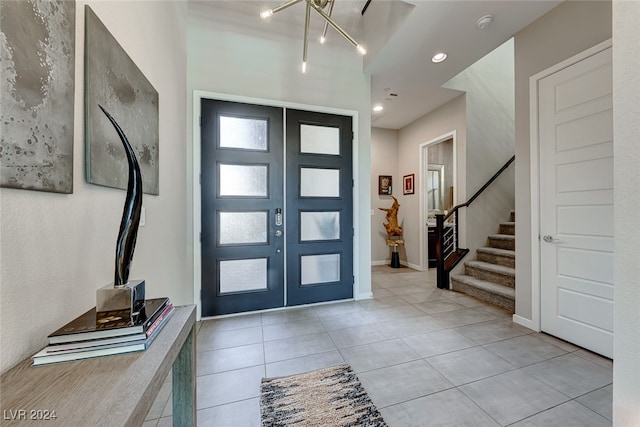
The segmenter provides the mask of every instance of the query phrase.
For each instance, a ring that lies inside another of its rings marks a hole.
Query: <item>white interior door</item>
[[[544,331],[608,357],[613,357],[613,297],[614,293],[613,252],[614,245],[613,206],[613,136],[611,47],[540,80],[539,84],[540,192],[541,327]]]

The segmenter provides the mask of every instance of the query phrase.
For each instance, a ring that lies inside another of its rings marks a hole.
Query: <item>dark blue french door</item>
[[[201,182],[202,316],[211,316],[349,298],[353,296],[352,156],[351,118],[347,117],[226,101],[203,99],[201,106]],[[285,114],[286,118],[286,154],[285,149]]]
[[[294,305],[353,298],[353,221],[352,206],[353,190],[352,167],[352,117],[289,109],[286,113],[287,163],[287,272],[287,305]]]

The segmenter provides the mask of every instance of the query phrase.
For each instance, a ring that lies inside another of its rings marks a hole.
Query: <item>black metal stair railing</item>
[[[435,252],[437,275],[437,287],[441,289],[449,289],[449,276],[450,272],[466,255],[470,249],[459,247],[459,234],[458,230],[459,218],[459,210],[468,206],[515,161],[515,154],[465,203],[457,205],[446,214],[436,214],[436,237]]]

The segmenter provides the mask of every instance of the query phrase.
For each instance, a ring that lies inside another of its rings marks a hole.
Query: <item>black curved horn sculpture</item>
[[[124,133],[118,124],[108,112],[99,104],[100,108],[114,126],[123,144],[127,158],[129,170],[127,193],[116,246],[115,272],[114,287],[122,287],[128,283],[130,265],[132,261],[135,247],[141,214],[143,193],[141,171],[134,152]]]

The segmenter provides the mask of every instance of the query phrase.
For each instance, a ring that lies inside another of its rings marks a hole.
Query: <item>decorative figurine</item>
[[[129,272],[135,247],[141,214],[143,192],[141,171],[134,152],[123,131],[114,119],[103,107],[99,106],[115,128],[123,144],[128,162],[129,170],[127,193],[116,246],[116,253],[114,283],[97,290],[97,312],[120,310],[129,310],[132,317],[136,315],[144,306],[145,296],[145,281],[141,280],[129,282]]]
[[[397,200],[394,196],[390,196],[393,198],[394,202],[390,208],[377,208],[386,212],[386,217],[387,223],[384,224],[389,239],[394,236],[403,236],[403,229],[398,224],[397,214],[400,206]]]
[[[123,144],[125,151],[129,167],[129,173],[127,191],[117,242],[116,250],[115,269],[114,286],[118,287],[128,283],[128,279],[130,267],[133,257],[141,214],[143,192],[141,170],[132,147],[121,128],[109,113],[99,104],[100,108],[114,126]]]

